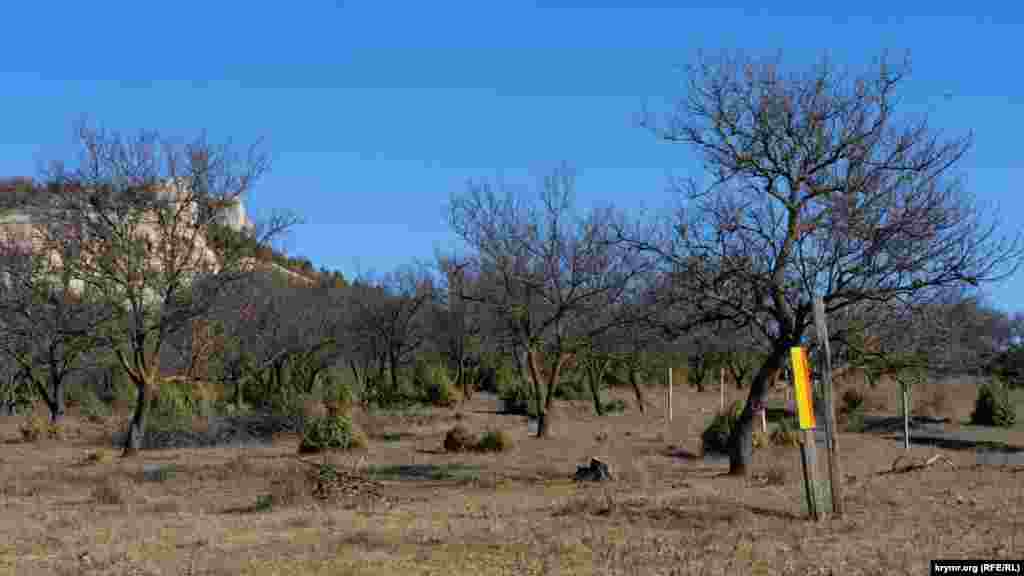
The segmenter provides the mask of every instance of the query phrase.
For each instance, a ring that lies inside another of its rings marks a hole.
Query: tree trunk
[[[563,354],[557,358],[550,375],[546,393],[545,405],[549,410],[552,405],[555,391],[560,380],[560,376],[561,370],[570,357]]]
[[[60,424],[66,414],[66,386],[64,378],[60,375],[51,373],[50,378],[50,396],[45,399],[50,410],[50,423],[54,425]]]
[[[126,435],[123,457],[128,457],[135,456],[142,448],[149,405],[150,398],[149,389],[149,383],[144,380],[136,381],[137,399],[136,406]]]
[[[754,378],[750,390],[748,398],[729,440],[730,475],[739,476],[748,476],[750,472],[749,466],[752,459],[753,414],[763,406],[767,395],[769,381],[777,372],[782,365],[788,346],[776,346],[759,369]]]
[[[527,365],[534,388],[534,393],[537,415],[537,438],[545,438],[549,436],[549,424],[546,416],[547,404],[544,400],[540,382],[541,380],[541,372],[537,362],[535,352],[527,346],[526,353]]]
[[[600,385],[605,369],[605,362],[600,361],[591,361],[587,363],[587,373],[596,414],[600,417],[604,415],[603,405],[600,396]]]
[[[645,409],[644,399],[642,391],[640,387],[637,375],[637,370],[635,365],[631,363],[629,367],[629,378],[635,394],[640,412],[644,415]]]

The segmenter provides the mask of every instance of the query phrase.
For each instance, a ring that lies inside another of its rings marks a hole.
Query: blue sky
[[[1013,3],[857,2],[788,2],[757,5],[743,2],[398,2],[379,1],[228,2],[38,2],[6,3],[3,53],[0,65],[0,176],[35,175],[40,161],[68,156],[72,122],[85,113],[105,127],[123,130],[151,128],[186,138],[206,129],[211,139],[247,143],[262,137],[274,159],[273,172],[256,187],[248,203],[255,217],[280,207],[292,209],[306,220],[286,241],[286,249],[350,276],[360,271],[383,272],[454,245],[443,211],[450,194],[463,189],[467,178],[504,176],[529,186],[532,174],[565,160],[578,169],[577,198],[580,204],[611,201],[626,207],[667,205],[666,174],[691,174],[695,164],[688,148],[660,143],[632,120],[645,105],[658,109],[681,91],[682,69],[700,50],[741,49],[759,56],[781,51],[788,65],[806,66],[827,50],[836,62],[864,68],[883,50],[911,52],[914,72],[901,91],[902,112],[928,112],[933,126],[956,136],[973,129],[976,145],[960,168],[978,199],[998,209],[1006,225],[1018,228],[1024,167],[1018,136],[1024,132],[1024,77],[1018,74],[1024,11]],[[1024,311],[1024,271],[1005,284],[987,289],[992,301],[1004,309]]]

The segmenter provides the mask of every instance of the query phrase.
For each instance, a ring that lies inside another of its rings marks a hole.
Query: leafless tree
[[[507,189],[499,191],[487,182],[470,183],[468,190],[454,196],[450,208],[450,222],[457,235],[468,244],[472,252],[462,262],[481,282],[464,288],[463,298],[482,306],[497,319],[500,332],[507,336],[518,350],[518,364],[527,371],[537,405],[538,438],[549,434],[548,412],[562,370],[594,338],[627,320],[622,315],[606,314],[608,303],[619,301],[645,269],[644,254],[613,237],[612,231],[628,226],[622,214],[610,208],[597,208],[582,216],[574,212],[572,198],[574,175],[565,165],[544,177],[539,202],[530,202]],[[604,321],[586,322],[600,316]]]
[[[723,321],[757,330],[769,350],[755,376],[744,411],[731,441],[730,472],[747,475],[751,452],[752,414],[763,404],[769,380],[782,366],[789,347],[799,345],[811,323],[813,297],[822,296],[829,315],[860,306],[884,306],[920,301],[952,286],[973,286],[1002,279],[1015,268],[1020,252],[1019,238],[1003,238],[995,221],[987,219],[952,171],[969,149],[971,138],[944,139],[922,119],[912,121],[896,114],[896,93],[909,68],[881,59],[873,72],[855,76],[839,71],[825,59],[805,73],[783,74],[779,60],[759,61],[744,57],[701,58],[690,70],[687,94],[663,124],[649,114],[644,122],[662,139],[689,145],[702,158],[710,184],[680,181],[686,200],[659,243],[643,244],[663,257],[677,300],[697,312],[694,321]]]
[[[295,221],[286,214],[272,219],[259,230],[239,230],[238,241],[213,241],[214,232],[219,229],[221,211],[243,197],[269,168],[269,159],[254,146],[241,156],[229,146],[212,145],[203,138],[182,145],[145,130],[132,138],[83,125],[76,130],[81,155],[73,165],[53,164],[47,182],[58,201],[52,213],[80,240],[81,256],[62,263],[74,280],[102,296],[117,315],[103,334],[137,391],[136,408],[129,425],[124,455],[136,454],[142,444],[149,403],[160,373],[160,352],[170,335],[188,326],[192,319],[204,316],[225,288],[250,277],[255,269],[252,245],[265,244]]]
[[[426,321],[426,314],[436,293],[431,276],[424,269],[406,265],[386,275],[378,282],[362,279],[353,283],[350,302],[353,313],[349,331],[372,352],[371,356],[387,367],[390,377],[390,388],[377,390],[383,400],[394,399],[400,391],[399,378],[401,369],[411,362],[414,354],[426,342],[428,325]]]
[[[30,193],[21,196],[18,203],[6,207],[17,216],[4,227],[0,245],[0,352],[18,367],[17,376],[26,380],[45,402],[50,412],[51,423],[59,424],[66,412],[65,391],[69,375],[87,367],[86,357],[100,344],[93,335],[110,317],[110,309],[99,304],[94,291],[81,289],[60,262],[78,257],[81,247],[74,236],[68,234],[62,222],[49,219],[49,209],[55,201],[45,189],[33,188]],[[18,221],[19,217],[32,219],[32,223]]]

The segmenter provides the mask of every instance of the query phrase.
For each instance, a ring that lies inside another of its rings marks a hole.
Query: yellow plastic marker
[[[799,425],[802,430],[812,429],[816,427],[816,422],[813,410],[812,393],[809,375],[809,364],[806,351],[803,347],[791,347],[791,357],[799,421]]]

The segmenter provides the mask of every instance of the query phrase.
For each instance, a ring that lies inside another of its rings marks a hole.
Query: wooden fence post
[[[825,403],[826,445],[827,443],[829,480],[833,513],[840,516],[843,512],[842,497],[842,480],[838,454],[837,437],[835,426],[834,388],[833,387],[830,350],[823,298],[819,297],[814,300],[814,313],[818,339],[822,347],[823,357],[822,375],[823,379],[823,398]]]

